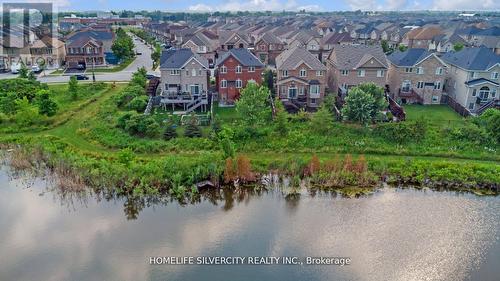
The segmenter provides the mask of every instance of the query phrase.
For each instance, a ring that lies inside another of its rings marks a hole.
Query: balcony
[[[165,104],[172,104],[189,103],[193,101],[201,99],[204,100],[208,100],[208,92],[206,91],[200,91],[196,93],[189,92],[183,91],[176,91],[169,90],[161,92],[161,98],[162,96],[161,102]]]
[[[424,102],[423,99],[414,89],[410,88],[400,88],[398,91],[398,96],[401,98],[411,99],[415,99],[416,102],[421,104]]]

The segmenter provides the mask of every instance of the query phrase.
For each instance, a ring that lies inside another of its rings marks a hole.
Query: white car
[[[14,74],[18,74],[21,68],[21,64],[19,63],[15,63],[13,62],[11,66],[11,73]]]

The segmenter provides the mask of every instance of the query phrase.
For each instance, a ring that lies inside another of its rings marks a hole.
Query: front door
[[[191,87],[190,91],[192,95],[199,95],[199,85],[195,84],[197,85],[193,85],[189,86]]]

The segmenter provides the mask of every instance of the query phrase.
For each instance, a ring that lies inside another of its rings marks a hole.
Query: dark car
[[[138,56],[142,55],[142,53],[140,52],[136,52],[137,57]]]
[[[79,80],[89,80],[89,77],[88,76],[83,74],[78,74],[80,75],[75,75],[76,79]]]
[[[153,79],[154,78],[160,78],[158,76],[151,74],[146,74],[146,78],[149,80]]]

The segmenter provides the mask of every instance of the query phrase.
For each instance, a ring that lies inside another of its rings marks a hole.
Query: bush
[[[124,122],[125,126],[124,128],[129,134],[138,136],[143,137],[153,137],[157,136],[159,132],[160,126],[154,118],[146,115],[137,114],[133,114],[128,117],[122,116],[121,120],[118,121],[121,126],[120,122]]]
[[[168,124],[163,134],[163,139],[165,140],[169,140],[173,139],[177,137],[177,133],[175,128],[174,128],[172,124]]]
[[[120,94],[116,97],[116,105],[119,107],[123,107],[129,103],[132,100],[137,97],[145,95],[145,91],[143,87],[141,86],[136,85],[132,86],[129,86]]]
[[[420,120],[412,122],[405,122],[391,123],[381,124],[375,127],[373,133],[377,136],[385,138],[387,140],[401,144],[412,141],[418,142],[425,137],[426,129],[427,124],[423,121]]]
[[[459,128],[452,130],[450,135],[452,139],[453,139],[460,142],[467,141],[476,144],[488,143],[489,141],[488,135],[485,129],[474,124],[469,124],[469,125]]]
[[[134,110],[138,112],[139,113],[144,112],[147,106],[148,102],[148,97],[146,96],[138,96],[134,98],[128,103],[127,108],[130,110]]]

